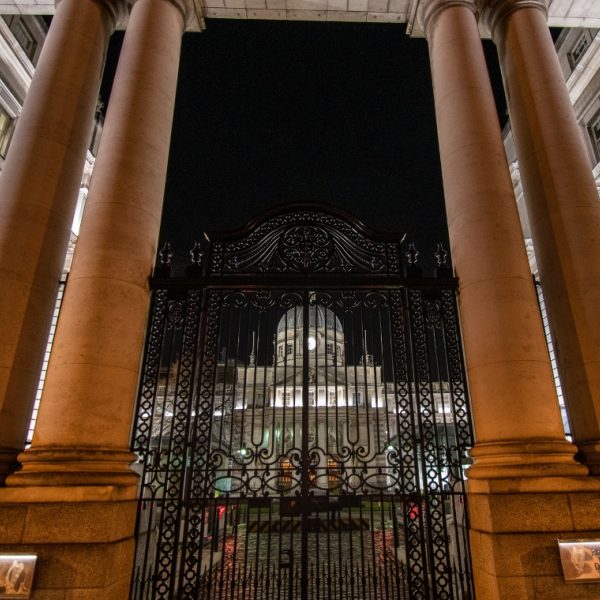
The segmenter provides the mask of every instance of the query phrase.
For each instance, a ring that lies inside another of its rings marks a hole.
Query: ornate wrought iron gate
[[[421,278],[413,250],[404,266],[399,237],[372,233],[348,215],[331,209],[295,205],[264,216],[242,231],[212,237],[206,263],[196,248],[185,277],[172,277],[166,264],[157,270],[133,441],[142,474],[132,598],[262,600],[364,599],[368,600],[472,598],[463,473],[472,437],[455,303],[455,284],[440,252],[438,278]]]

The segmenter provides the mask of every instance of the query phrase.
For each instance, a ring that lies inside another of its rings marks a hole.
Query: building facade
[[[460,287],[460,312],[476,439],[469,473],[470,542],[477,598],[573,598],[574,588],[563,580],[555,539],[597,538],[600,459],[600,316],[597,310],[600,288],[600,206],[589,154],[595,140],[593,101],[581,104],[593,136],[584,140],[547,25],[597,27],[600,16],[596,3],[534,0],[430,0],[350,6],[286,4],[286,8],[212,7],[187,0],[60,0],[3,166],[0,190],[0,273],[3,291],[0,301],[0,456],[5,486],[0,490],[1,546],[8,552],[35,551],[40,558],[33,597],[127,598],[130,589],[138,476],[131,470],[130,431],[148,308],[148,278],[156,253],[182,32],[202,29],[204,18],[229,11],[239,18],[258,17],[407,21],[412,35],[425,34],[429,47],[446,207],[453,260]],[[24,451],[27,429],[81,182],[108,40],[116,26],[127,28],[67,290],[32,446]],[[573,440],[565,437],[513,193],[513,188],[480,40],[481,31],[490,35],[498,47],[533,244],[558,351]],[[35,0],[1,4],[6,14],[54,10],[53,6]],[[587,37],[569,52],[575,62],[591,57],[595,38]],[[580,598],[598,598],[599,584],[590,582],[575,588]]]

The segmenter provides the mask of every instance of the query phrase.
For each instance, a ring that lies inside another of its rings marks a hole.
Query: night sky
[[[274,205],[292,202],[322,202],[348,210],[376,230],[406,232],[424,255],[432,253],[438,240],[447,244],[447,238],[432,92],[426,40],[406,37],[404,25],[389,25],[270,21],[208,20],[204,33],[187,33],[184,38],[160,243],[168,239],[181,259],[203,232],[236,228]],[[114,34],[101,95],[106,102],[123,34]],[[488,41],[486,49],[502,122],[505,112],[495,51]]]

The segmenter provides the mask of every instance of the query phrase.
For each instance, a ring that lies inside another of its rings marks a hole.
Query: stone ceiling
[[[415,35],[421,35],[417,24],[413,24],[415,7],[419,0],[187,0],[195,8],[188,29],[193,30],[203,29],[203,19],[218,18],[249,19],[297,20],[306,21],[337,21],[387,23],[409,23],[408,29]],[[600,28],[600,0],[551,0],[549,22],[551,26],[562,27],[581,27]],[[0,0],[0,14],[53,14],[55,0]]]

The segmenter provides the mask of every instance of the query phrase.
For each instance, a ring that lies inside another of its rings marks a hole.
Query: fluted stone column
[[[483,15],[497,44],[538,268],[553,332],[562,383],[575,442],[583,452],[584,460],[594,475],[600,473],[600,204],[588,157],[568,94],[548,27],[545,0],[482,0]]]
[[[0,424],[0,481],[14,468],[16,456],[24,447],[66,251],[94,116],[108,41],[124,4],[123,0],[62,0],[58,5],[0,177]]]
[[[469,472],[470,479],[585,474],[587,469],[574,461],[575,447],[565,439],[538,307],[532,282],[492,92],[478,30],[475,3],[469,0],[432,0],[424,4],[423,19],[429,46],[444,189],[452,255],[460,287],[459,302],[476,438],[476,444],[472,451],[475,461]]]
[[[133,457],[128,451],[131,422],[146,323],[149,297],[148,280],[156,253],[166,174],[182,35],[185,23],[185,5],[177,0],[137,0],[132,8],[121,53],[77,245],[56,333],[32,447],[18,457],[24,468],[8,479],[7,485],[123,485],[136,483],[136,476],[128,469]]]

